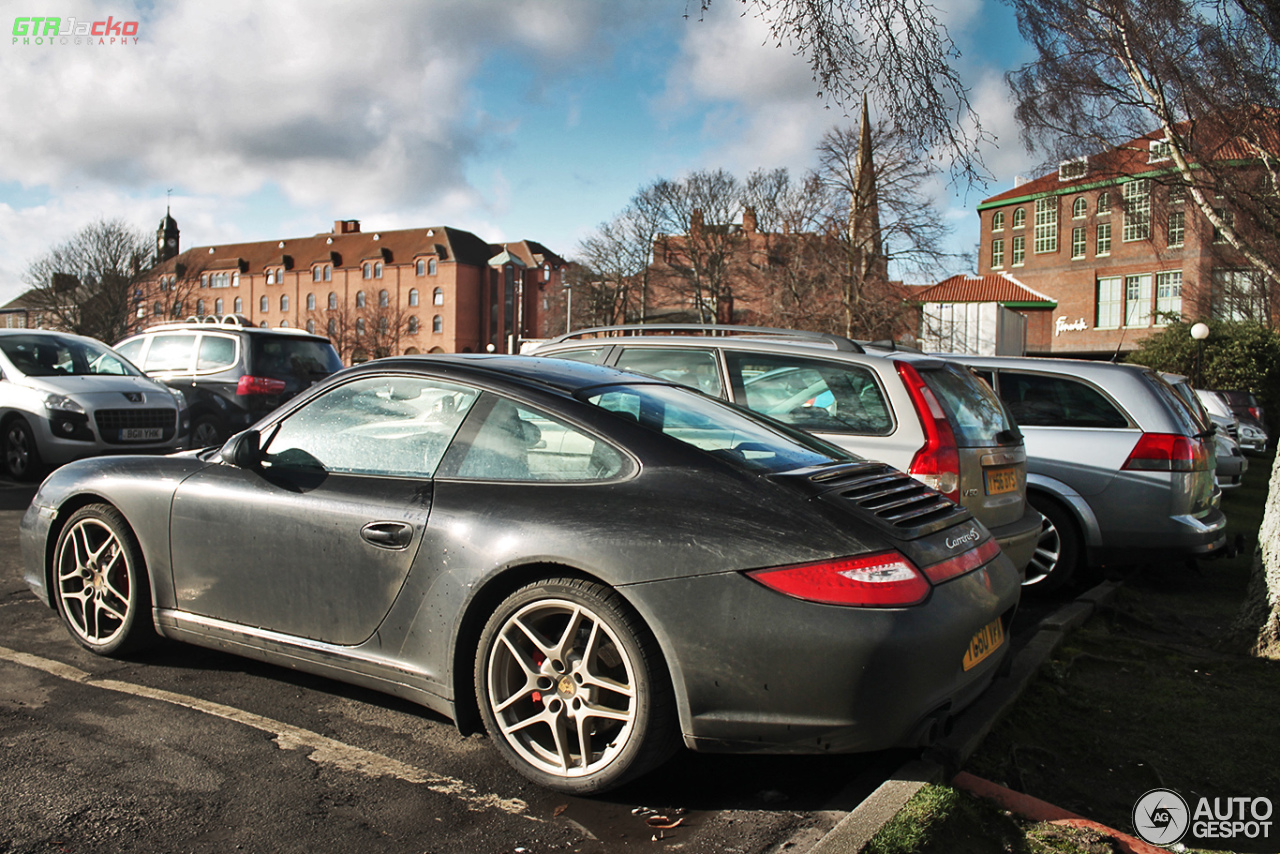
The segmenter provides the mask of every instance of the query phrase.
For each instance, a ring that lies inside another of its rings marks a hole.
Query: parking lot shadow
[[[0,511],[24,511],[29,505],[37,489],[36,484],[22,484],[0,479]]]

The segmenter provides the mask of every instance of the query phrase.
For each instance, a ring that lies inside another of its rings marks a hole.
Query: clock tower
[[[165,217],[161,222],[156,234],[156,263],[160,263],[179,254],[179,245],[180,233],[177,223],[172,217],[167,206]]]

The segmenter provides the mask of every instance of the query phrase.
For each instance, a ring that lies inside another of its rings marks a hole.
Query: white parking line
[[[346,744],[311,731],[232,707],[172,692],[94,676],[87,672],[60,662],[0,647],[0,659],[40,671],[62,679],[108,690],[172,704],[235,722],[270,734],[281,749],[310,749],[308,757],[311,761],[373,777],[388,776],[423,785],[432,792],[453,797],[473,811],[495,809],[535,821],[541,820],[528,813],[527,804],[520,799],[507,799],[479,792],[465,781],[432,773],[386,756]]]

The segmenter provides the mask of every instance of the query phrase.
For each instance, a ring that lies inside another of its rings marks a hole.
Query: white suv
[[[676,381],[790,424],[865,458],[886,463],[912,475],[968,509],[990,531],[1021,573],[1032,559],[1043,518],[1026,503],[1026,456],[1020,431],[997,397],[965,367],[941,358],[911,352],[886,350],[826,334],[749,327],[649,324],[588,329],[562,336],[537,347],[532,354],[608,365]]]
[[[180,449],[186,442],[185,402],[182,395],[145,376],[124,357],[94,339],[57,331],[0,329],[0,434],[5,474],[16,480],[32,479],[44,465],[59,465],[78,458],[108,453],[165,453]]]

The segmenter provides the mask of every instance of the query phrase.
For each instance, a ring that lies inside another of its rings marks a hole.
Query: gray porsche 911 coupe
[[[682,743],[696,751],[853,752],[924,743],[989,684],[1008,651],[1007,630],[1018,601],[1020,578],[987,531],[965,510],[891,467],[861,460],[781,424],[669,382],[563,360],[475,355],[384,359],[338,373],[221,446],[167,457],[103,457],[66,464],[44,482],[21,523],[27,583],[58,613],[77,642],[98,655],[132,655],[159,636],[251,656],[405,697],[451,717],[465,733],[483,726],[517,771],[547,787],[575,794],[602,793],[656,767]]]

